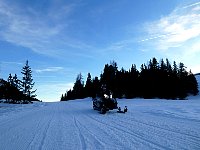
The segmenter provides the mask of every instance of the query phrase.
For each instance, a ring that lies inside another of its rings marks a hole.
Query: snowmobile
[[[117,103],[118,104],[116,99],[111,97],[113,96],[111,95],[104,94],[102,97],[97,97],[93,98],[93,109],[96,110],[100,111],[101,114],[105,114],[107,111],[115,109],[118,109]]]

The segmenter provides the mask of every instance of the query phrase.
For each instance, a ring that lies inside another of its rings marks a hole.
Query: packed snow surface
[[[37,103],[26,105],[0,104],[0,150],[64,150],[68,149],[73,150],[92,150],[97,149],[101,150],[108,149],[110,150],[123,149],[129,150],[138,149],[200,149],[200,98],[198,97],[191,97],[187,100],[153,100],[131,99],[126,99],[118,100],[118,105],[122,107],[128,106],[128,112],[125,114],[116,112],[117,110],[110,111],[104,115],[92,109],[92,100],[89,98],[80,100],[64,102],[46,103]]]

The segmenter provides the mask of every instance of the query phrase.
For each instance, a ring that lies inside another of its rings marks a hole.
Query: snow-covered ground
[[[128,105],[128,112],[125,114],[116,113],[116,110],[111,111],[104,115],[102,115],[92,109],[92,102],[90,98],[86,99],[66,102],[44,103],[37,102],[33,104],[25,105],[0,104],[0,150],[72,150],[92,150],[97,149],[101,150],[106,149],[112,150],[120,149],[124,150],[125,149],[131,150],[136,149],[171,149],[200,149],[200,96],[191,97],[187,100],[152,100],[134,99],[130,100],[126,99],[118,100],[119,106],[123,107]]]
[[[119,149],[200,149],[200,100],[195,100],[191,99],[183,101],[163,100],[144,100],[140,99],[128,100],[119,100],[119,106],[123,106],[127,105],[129,110],[126,114],[122,114],[116,113],[116,110],[110,112],[104,115],[102,115],[92,109],[91,99],[84,99],[84,100],[50,103],[36,103],[28,105],[10,105],[0,104],[0,149],[4,150],[11,149],[9,150],[47,149],[45,150],[56,149],[60,150],[69,149],[73,149],[77,150],[84,149],[114,149],[112,150]]]

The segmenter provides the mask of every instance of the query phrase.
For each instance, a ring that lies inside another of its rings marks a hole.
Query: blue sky
[[[141,64],[146,62],[154,56],[158,59],[167,58],[172,61],[183,62],[194,73],[200,72],[200,0],[143,0],[138,1],[130,0],[72,0],[36,0],[32,1],[22,0],[0,0],[0,77],[6,79],[9,73],[13,74],[17,73],[19,78],[21,78],[21,69],[28,58],[33,73],[33,77],[37,91],[38,98],[44,101],[58,101],[62,93],[73,86],[76,76],[81,72],[85,80],[89,71],[93,77],[99,75],[103,69],[105,64],[113,60],[117,61],[119,69],[122,67],[129,69],[132,63],[136,64],[139,70]]]

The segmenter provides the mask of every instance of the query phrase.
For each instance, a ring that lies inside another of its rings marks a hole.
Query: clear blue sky
[[[0,0],[0,77],[6,79],[9,73],[13,74],[17,73],[19,78],[21,78],[21,69],[28,58],[33,73],[33,77],[37,91],[38,98],[47,101],[58,101],[63,93],[72,86],[78,73],[82,73],[85,81],[89,71],[93,77],[99,75],[103,69],[105,64],[113,60],[117,61],[119,69],[123,67],[128,70],[132,64],[136,64],[139,70],[141,64],[146,62],[154,56],[158,59],[167,58],[171,61],[183,62],[194,73],[200,72],[200,0],[96,0]]]

